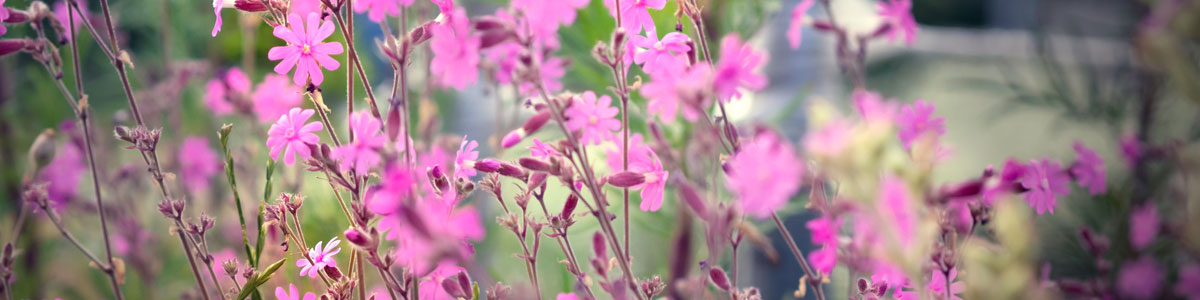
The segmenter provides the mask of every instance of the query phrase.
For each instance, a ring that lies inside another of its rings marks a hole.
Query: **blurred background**
[[[1105,158],[1115,193],[1095,198],[1078,193],[1060,202],[1062,213],[1037,219],[1045,256],[1038,260],[1055,263],[1054,276],[1091,273],[1091,263],[1078,261],[1082,250],[1072,229],[1082,224],[1115,231],[1125,225],[1105,221],[1129,208],[1120,200],[1134,172],[1120,160],[1119,138],[1143,131],[1148,143],[1191,143],[1200,138],[1200,122],[1196,122],[1200,63],[1200,5],[1196,0],[914,0],[912,11],[921,27],[913,46],[877,40],[869,45],[867,87],[907,103],[921,98],[937,105],[937,114],[946,118],[945,142],[954,152],[935,172],[936,183],[974,178],[988,165],[1001,165],[1006,158],[1071,157],[1075,139],[1095,149]],[[120,40],[136,62],[130,78],[148,114],[147,123],[162,125],[165,139],[159,151],[167,170],[178,170],[179,143],[186,137],[200,137],[219,150],[215,132],[224,123],[235,124],[232,143],[242,195],[262,195],[266,162],[265,125],[249,118],[215,117],[204,107],[204,83],[228,67],[241,66],[256,83],[275,65],[266,59],[266,49],[282,44],[261,21],[226,8],[224,29],[215,39],[209,35],[213,19],[211,2],[119,0],[111,2]],[[118,254],[131,270],[124,290],[131,299],[177,299],[194,286],[186,261],[165,228],[171,225],[154,210],[157,198],[142,161],[109,134],[112,126],[131,122],[118,77],[89,35],[79,36],[83,77],[96,117],[98,167],[104,172]],[[805,106],[810,100],[830,101],[849,108],[850,85],[835,63],[833,40],[807,27],[801,49],[791,50],[784,36],[795,0],[710,0],[706,20],[715,37],[735,32],[769,55],[767,88],[730,104],[731,119],[741,124],[770,124],[795,142],[805,133]],[[31,142],[47,127],[62,130],[75,121],[46,70],[23,54],[0,57],[0,200],[0,236],[8,242],[20,204],[18,196]],[[16,243],[25,249],[16,268],[16,298],[100,299],[111,293],[104,277],[83,267],[87,263],[44,218],[33,214]],[[522,147],[508,152],[497,150],[498,135],[520,125],[512,89],[478,83],[461,92],[420,88],[425,72],[413,72],[414,94],[423,97],[416,107],[423,120],[440,119],[443,134],[480,140],[481,156],[513,159],[524,154]],[[603,92],[612,75],[588,53],[597,41],[608,40],[614,23],[600,0],[592,0],[571,26],[561,29],[562,48],[556,54],[570,60],[563,81],[566,90]],[[494,221],[499,204],[482,192],[468,200],[482,210],[488,237],[476,245],[475,279],[485,283],[524,280],[516,239]],[[775,261],[751,243],[735,257],[742,265],[738,284],[760,286],[765,299],[791,299],[801,273],[772,226],[760,225],[781,258]],[[306,235],[321,240],[340,235],[345,224],[328,188],[299,165],[277,169],[275,191],[301,192],[307,196],[303,222]],[[634,270],[638,275],[665,274],[669,248],[664,244],[677,229],[674,194],[669,192],[660,212],[633,214]],[[193,214],[203,211],[217,218],[218,235],[209,239],[215,256],[240,254],[240,236],[228,183],[218,174],[209,188],[183,193]],[[355,21],[359,51],[378,94],[391,92],[391,69],[373,45],[383,31],[360,14]],[[102,249],[103,240],[91,233],[97,223],[90,184],[80,184],[80,190],[61,214],[86,247]],[[569,291],[572,279],[559,262],[563,257],[555,247],[544,243],[538,263],[544,294]],[[879,23],[874,0],[832,0],[835,15],[855,30],[870,31]],[[786,211],[788,226],[797,237],[805,236],[804,196],[797,196]],[[326,73],[325,99],[345,99],[345,66]],[[508,1],[457,1],[473,16],[493,13]],[[571,239],[587,250],[598,225],[590,220],[573,227]],[[664,10],[651,12],[662,32],[677,25],[674,0]],[[1166,28],[1146,29],[1153,11],[1168,4],[1175,8]],[[833,299],[845,299],[849,290],[844,269],[834,273]],[[1149,171],[1149,181],[1164,185],[1178,184],[1165,166]],[[288,264],[266,290],[295,281],[295,266]],[[437,8],[420,0],[414,15],[431,19]],[[332,119],[346,120],[344,102],[331,100]],[[12,25],[3,38],[28,36],[30,29]],[[27,8],[29,0],[7,0],[4,7]],[[635,115],[634,129],[644,131],[645,120]],[[64,81],[74,86],[73,71],[66,67]],[[91,14],[98,14],[98,0],[88,0]],[[68,47],[63,47],[64,65],[71,65]],[[806,239],[798,238],[801,249],[813,249]],[[252,212],[257,203],[251,200],[244,209]],[[545,141],[558,133],[542,131]],[[816,5],[809,14],[825,14]]]

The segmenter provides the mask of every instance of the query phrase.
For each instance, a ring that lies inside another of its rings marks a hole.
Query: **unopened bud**
[[[523,157],[518,160],[518,162],[521,166],[526,168],[532,171],[539,172],[554,172],[555,170],[551,164],[539,159],[527,157]]]
[[[626,187],[631,187],[639,185],[645,183],[645,175],[635,172],[624,171],[610,176],[608,178],[608,184],[613,186],[625,188]]]
[[[474,163],[474,169],[481,172],[489,173],[493,173],[499,170],[501,163],[498,161],[490,159],[483,159],[485,160],[478,161]]]
[[[597,258],[603,258],[607,257],[606,246],[604,237],[601,232],[598,231],[594,233],[592,240],[593,244],[592,243],[593,252]]]
[[[242,11],[251,12],[260,12],[268,10],[268,7],[264,1],[265,0],[236,0],[234,3],[235,8]]]
[[[365,248],[370,248],[372,245],[372,239],[366,234],[362,232],[356,228],[349,228],[343,233],[347,240],[349,242],[354,245]]]
[[[724,271],[719,267],[715,267],[709,270],[709,277],[713,284],[722,290],[728,291],[730,288],[730,283],[729,279]]]

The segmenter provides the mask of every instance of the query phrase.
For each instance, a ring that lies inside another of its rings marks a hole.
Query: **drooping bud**
[[[518,162],[521,166],[532,171],[539,172],[553,172],[555,171],[551,164],[539,159],[527,157],[523,157],[518,160]]]
[[[373,246],[371,237],[356,228],[349,228],[343,233],[347,241],[354,245],[364,248],[370,248]]]
[[[684,180],[678,180],[678,186],[679,196],[698,216],[705,216],[708,214],[708,210],[707,206],[695,188],[691,184]]]
[[[594,233],[592,240],[592,246],[595,256],[599,258],[606,258],[607,256],[605,240],[603,234],[598,231]]]
[[[564,206],[560,214],[561,218],[566,219],[570,219],[570,217],[573,213],[577,206],[579,199],[573,193],[568,196],[565,202]]]
[[[248,12],[260,12],[268,10],[268,7],[264,0],[235,0],[234,5],[236,9]]]
[[[533,190],[537,189],[542,187],[548,177],[548,174],[543,172],[533,172],[529,177],[527,184],[528,189]]]
[[[488,173],[492,173],[497,172],[500,168],[501,163],[498,161],[490,159],[483,159],[485,160],[478,161],[473,164],[474,169],[478,171]]]
[[[326,265],[323,269],[328,277],[332,280],[335,281],[339,280],[342,276],[342,274],[338,268],[336,266],[332,265]]]
[[[527,175],[524,169],[510,163],[503,162],[499,164],[498,172],[502,175],[506,176],[520,179],[525,180]]]
[[[712,283],[716,286],[722,290],[728,291],[731,285],[729,279],[724,271],[719,267],[712,267],[709,272],[709,277]]]
[[[617,187],[621,187],[623,188],[636,186],[645,183],[645,174],[635,172],[625,171],[612,175],[610,175],[607,180],[608,184]]]
[[[3,56],[16,53],[20,51],[30,45],[34,43],[32,40],[26,39],[2,39],[0,42],[0,56]]]

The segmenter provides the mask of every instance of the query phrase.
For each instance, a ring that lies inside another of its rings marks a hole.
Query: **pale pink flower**
[[[464,258],[469,257],[474,251],[470,241],[479,241],[484,237],[485,231],[480,219],[480,213],[472,206],[455,207],[457,194],[452,189],[443,192],[440,198],[436,195],[428,195],[417,201],[414,213],[420,218],[402,218],[403,225],[393,230],[398,230],[396,252],[397,261],[402,265],[413,268],[418,273],[426,272],[435,266],[445,264],[447,260],[433,261],[443,255]],[[417,232],[423,228],[426,232]]]
[[[206,139],[201,137],[193,136],[185,139],[180,146],[178,158],[180,166],[180,180],[192,193],[196,193],[208,187],[212,176],[222,171],[223,167],[222,161],[212,149]]]
[[[358,175],[366,175],[370,169],[380,164],[382,159],[378,151],[382,149],[388,138],[381,133],[381,123],[369,113],[360,111],[353,114],[350,118],[350,128],[353,133],[355,140],[334,149],[331,155],[333,159],[340,161],[340,169],[344,172],[353,169]]]
[[[1070,171],[1079,185],[1088,189],[1089,193],[1093,195],[1097,195],[1105,192],[1107,187],[1105,165],[1103,159],[1093,150],[1087,147],[1078,141],[1075,141],[1073,147],[1077,154],[1076,162],[1071,166]]]
[[[572,293],[560,293],[556,296],[556,300],[579,300],[578,296],[576,294]]]
[[[543,85],[549,93],[556,93],[562,89],[561,79],[565,72],[565,67],[567,63],[564,59],[546,54],[536,54],[532,57],[538,60],[540,76]],[[521,95],[528,97],[534,97],[539,96],[540,92],[535,84],[531,82],[522,82],[519,87]]]
[[[879,93],[871,91],[857,90],[853,95],[854,106],[856,110],[863,119],[868,122],[891,122],[896,119],[899,114],[900,107],[896,101],[888,99],[884,99]]]
[[[961,281],[955,282],[957,274],[957,268],[952,268],[949,272],[949,276],[938,270],[934,270],[928,285],[929,290],[935,299],[942,299],[963,300],[957,295],[966,291],[966,283]],[[950,297],[947,297],[947,282],[950,281],[949,285]]]
[[[494,78],[499,84],[508,84],[513,82],[513,78],[514,72],[520,64],[519,59],[524,47],[519,43],[515,41],[505,41],[483,50],[486,58],[495,67]],[[503,10],[498,10],[496,16],[501,19],[505,16],[511,19],[512,17]]]
[[[577,13],[576,11],[586,6],[590,0],[515,0],[511,2],[511,6],[522,11],[528,24],[534,35],[540,38],[546,38],[556,40],[557,30],[562,26],[568,26],[575,21]],[[553,43],[557,47],[557,42]]]
[[[686,68],[688,63],[687,58],[683,56],[692,48],[686,44],[691,40],[686,34],[676,32],[672,32],[665,35],[661,40],[655,35],[644,36],[640,35],[635,35],[630,37],[630,41],[636,46],[644,50],[637,51],[633,58],[634,62],[639,64],[643,64],[643,70],[648,73],[653,74],[663,69],[669,69],[674,70]]]
[[[712,68],[706,64],[699,64],[685,70],[676,70],[668,67],[660,69],[658,74],[653,74],[653,80],[644,84],[638,91],[644,97],[649,99],[646,110],[647,114],[658,117],[663,123],[672,124],[676,119],[677,114],[682,113],[685,120],[696,121],[703,113],[702,108],[711,105],[706,94],[712,87]]]
[[[791,12],[789,26],[786,35],[792,49],[797,49],[800,47],[802,39],[801,34],[807,12],[813,4],[813,0],[803,0],[795,6]]]
[[[821,217],[812,219],[806,223],[806,228],[810,231],[812,242],[816,244],[837,244],[837,234],[841,227],[842,221],[840,218],[833,218],[823,214]]]
[[[730,34],[722,39],[721,48],[721,59],[716,66],[713,83],[715,92],[719,101],[727,101],[741,97],[741,90],[758,91],[765,87],[768,80],[756,70],[765,62],[765,54],[755,50],[749,45],[743,44],[737,34]]]
[[[1157,207],[1152,202],[1143,206],[1137,208],[1130,214],[1130,220],[1129,239],[1135,250],[1142,250],[1149,246],[1157,238],[1160,228],[1160,220]]]
[[[313,132],[322,131],[322,122],[305,123],[316,111],[309,109],[294,108],[280,118],[269,130],[269,136],[266,143],[270,149],[270,155],[273,160],[278,160],[280,153],[284,153],[284,160],[287,165],[292,165],[298,154],[302,160],[312,157],[308,145],[316,145],[319,141],[319,137]]]
[[[301,88],[292,84],[290,80],[284,75],[268,74],[264,77],[264,81],[258,85],[251,96],[253,103],[253,110],[260,122],[265,123],[273,122],[293,108],[301,105],[303,101],[303,96],[301,93]]]
[[[74,27],[70,27],[71,22],[67,19],[70,12],[68,5],[66,1],[57,1],[53,6],[53,10],[56,17],[64,27],[65,33],[64,39],[68,40],[76,34],[75,30],[84,25],[84,18],[79,14],[88,14],[88,1],[78,1],[77,3],[80,9],[73,17]],[[8,11],[0,8],[0,21],[7,17]],[[3,35],[3,29],[0,29],[0,35]],[[0,28],[3,28],[2,22],[0,22]],[[94,18],[89,18],[89,20],[97,20]],[[4,1],[0,1],[0,5],[2,5]]]
[[[1126,262],[1120,269],[1116,285],[1117,290],[1122,297],[1128,299],[1153,299],[1159,296],[1160,289],[1165,279],[1165,275],[1161,266],[1151,257],[1146,256],[1136,260]]]
[[[911,246],[916,233],[918,218],[914,201],[907,183],[901,179],[893,177],[887,177],[882,180],[878,198],[879,206],[882,216],[887,228],[892,228],[895,232],[900,243],[904,247]]]
[[[666,181],[670,173],[664,170],[658,157],[650,147],[646,146],[638,148],[630,148],[631,154],[635,151],[639,150],[644,153],[649,154],[637,155],[631,155],[629,163],[629,171],[634,172],[642,173],[645,179],[644,183],[629,188],[636,190],[641,190],[640,195],[642,199],[640,206],[640,210],[652,212],[656,211],[661,207]]]
[[[942,117],[934,117],[935,106],[932,103],[919,99],[912,104],[902,107],[896,119],[899,138],[906,148],[911,147],[913,141],[924,136],[941,137],[945,132],[945,119]]]
[[[605,4],[611,14],[614,18],[618,15],[616,9],[620,9],[621,13],[621,22],[620,26],[625,29],[628,34],[637,35],[644,31],[657,35],[653,18],[649,14],[648,9],[662,10],[665,6],[668,0],[622,0],[620,8],[615,7],[615,2],[612,0],[606,0]]]
[[[211,271],[215,274],[224,274],[224,270],[223,266],[224,262],[238,258],[233,249],[225,248],[212,253],[212,259]],[[230,278],[227,276],[217,276],[220,283],[225,284],[231,284]]]
[[[614,142],[605,147],[606,162],[610,170],[619,171],[625,171],[623,157],[623,136],[614,137]],[[629,159],[631,166],[633,161],[648,161],[652,159],[647,151],[641,150],[643,148],[650,148],[643,143],[644,137],[639,133],[631,133],[628,150],[630,148]]]
[[[618,108],[611,106],[612,99],[607,95],[603,95],[597,98],[593,91],[586,91],[582,95],[573,98],[574,102],[565,112],[567,119],[567,128],[573,131],[578,130],[582,131],[582,137],[580,143],[597,145],[610,138],[613,131],[621,129],[621,122],[615,118],[619,112]]]
[[[849,141],[851,130],[851,125],[847,122],[843,120],[836,120],[825,125],[817,130],[811,131],[804,136],[803,143],[807,153],[825,156],[834,156],[838,155],[847,148]]]
[[[430,64],[431,71],[441,86],[454,88],[460,90],[464,89],[468,85],[474,83],[478,77],[478,67],[480,60],[479,50],[481,43],[481,36],[470,32],[471,28],[465,10],[458,8],[440,24],[433,26],[430,46],[433,52],[433,58]]]
[[[324,6],[321,2],[321,0],[289,0],[289,14],[296,14],[303,17],[314,13],[319,16],[323,14]]]
[[[38,181],[48,182],[47,192],[51,208],[57,210],[65,208],[69,202],[77,196],[79,183],[87,169],[85,153],[80,145],[73,141],[68,141],[59,147],[50,163],[43,167],[38,175]]]
[[[446,292],[442,284],[443,280],[447,279],[461,272],[466,272],[466,270],[453,262],[447,261],[443,261],[438,264],[436,268],[423,277],[420,282],[420,291],[419,300],[457,300],[463,298],[455,298]],[[481,294],[480,298],[484,298]]]
[[[289,284],[289,288],[290,292],[282,287],[276,287],[275,294],[278,300],[316,300],[316,295],[310,292],[305,292],[302,299],[301,294],[298,290],[294,284]]]
[[[290,28],[281,25],[274,28],[273,33],[276,37],[286,41],[289,45],[272,47],[268,53],[268,60],[281,60],[273,70],[279,74],[286,74],[295,66],[296,71],[293,76],[293,82],[297,85],[304,86],[309,78],[314,85],[320,85],[324,80],[322,68],[330,70],[335,70],[341,65],[329,55],[341,54],[344,50],[341,42],[322,42],[334,32],[333,22],[327,20],[321,21],[319,14],[311,13],[307,17],[307,25],[303,24],[300,15],[291,14],[287,17]]]
[[[222,24],[222,20],[220,12],[224,6],[225,0],[213,0],[213,4],[215,19],[214,25],[212,29],[211,36],[214,37],[220,32]]]
[[[473,166],[478,158],[479,152],[475,150],[479,144],[474,140],[468,140],[465,135],[455,156],[455,162],[454,177],[457,178],[469,179],[477,173]]]
[[[399,16],[401,6],[407,7],[413,4],[413,0],[359,0],[354,2],[354,11],[359,14],[366,12],[370,21],[377,23],[383,23],[385,17],[390,16]]]
[[[902,37],[908,45],[913,45],[918,29],[918,25],[915,21],[911,12],[912,5],[911,0],[887,0],[882,1],[877,4],[879,14],[890,28],[888,32],[890,40],[895,41],[897,37]]]
[[[248,94],[250,87],[250,82],[243,72],[238,68],[232,68],[208,82],[206,85],[205,105],[217,116],[233,114],[236,108],[230,100],[235,96],[232,94]]]
[[[737,203],[744,212],[761,219],[769,217],[777,210],[785,206],[789,198],[799,190],[804,174],[804,163],[794,153],[791,145],[773,132],[761,132],[750,142],[745,144],[726,164],[725,169],[727,174],[725,184],[738,198]]]
[[[433,3],[439,8],[440,13],[449,16],[454,9],[455,8],[453,0],[429,0]]]
[[[1177,283],[1174,288],[1176,295],[1191,300],[1200,300],[1200,265],[1194,264],[1185,266],[1179,270]]]
[[[1047,159],[1031,160],[1020,180],[1022,186],[1029,190],[1024,196],[1025,200],[1035,209],[1038,215],[1048,213],[1053,214],[1057,204],[1056,197],[1063,196],[1069,193],[1069,177],[1064,171],[1058,163]]]
[[[544,143],[537,138],[533,138],[534,145],[527,148],[531,150],[531,156],[536,157],[534,158],[548,159],[552,157],[560,155],[559,153],[547,144]]]
[[[337,267],[337,262],[333,256],[339,253],[341,249],[337,247],[341,242],[334,236],[329,242],[324,244],[320,241],[316,244],[314,248],[308,249],[308,257],[297,259],[296,264],[300,269],[300,276],[307,276],[314,279],[325,266]],[[309,259],[313,260],[310,263]]]

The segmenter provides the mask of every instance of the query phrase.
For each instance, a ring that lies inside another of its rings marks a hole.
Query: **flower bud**
[[[681,179],[678,183],[679,196],[698,216],[705,216],[708,214],[707,207],[697,190],[691,184]]]
[[[728,291],[730,288],[730,283],[729,279],[724,271],[719,267],[713,267],[709,272],[709,277],[713,284],[722,290]]]
[[[598,231],[594,233],[592,240],[593,243],[592,246],[595,256],[599,258],[603,258],[607,257],[606,246],[604,237],[601,232]]]
[[[478,161],[474,163],[474,169],[481,172],[489,173],[493,173],[499,170],[501,163],[498,161],[490,159],[483,159],[485,160]]]
[[[510,148],[514,146],[520,142],[526,135],[522,127],[512,131],[504,136],[501,142],[501,146],[504,148]]]
[[[268,6],[264,2],[263,0],[235,0],[234,7],[241,11],[250,12],[260,12],[268,10]]]
[[[446,278],[441,281],[441,286],[446,293],[452,298],[457,299],[466,299],[470,298],[467,294],[459,285],[455,278]]]
[[[343,233],[347,241],[354,245],[364,248],[370,248],[373,246],[371,238],[366,234],[362,232],[356,228],[349,228]]]
[[[639,185],[645,183],[645,175],[639,173],[633,172],[625,171],[609,176],[608,179],[608,184],[613,186],[625,188],[626,187],[631,187]]]
[[[326,265],[323,269],[328,277],[332,280],[335,281],[339,280],[342,276],[342,274],[338,268],[336,266],[332,265]]]
[[[534,190],[542,187],[548,177],[548,174],[543,172],[535,172],[530,175],[527,184],[528,190]]]
[[[518,163],[523,167],[532,171],[539,172],[553,172],[555,171],[551,164],[539,159],[526,157],[518,159]]]
[[[32,40],[26,39],[4,39],[0,41],[0,56],[2,56],[16,53],[20,51],[30,45],[34,43]]]
[[[569,220],[577,206],[579,199],[573,193],[568,196],[565,202],[562,210],[559,215],[564,219],[568,219]]]
[[[524,169],[510,163],[504,162],[499,164],[498,172],[502,175],[506,176],[520,179],[525,180],[527,175]]]

